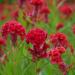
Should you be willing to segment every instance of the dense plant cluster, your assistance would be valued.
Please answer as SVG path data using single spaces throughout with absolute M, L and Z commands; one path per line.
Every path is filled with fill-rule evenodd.
M 75 9 L 74 9 L 64 0 L 25 0 L 17 0 L 14 5 L 13 3 L 11 7 L 10 6 L 8 3 L 5 7 L 4 4 L 0 4 L 0 25 L 1 23 L 0 32 L 0 71 L 1 69 L 0 75 L 74 75 L 75 73 L 74 69 L 75 67 L 75 49 L 74 51 L 75 43 L 74 45 L 75 37 L 75 18 L 74 20 L 75 14 Z M 4 12 L 8 13 L 6 14 L 2 13 Z

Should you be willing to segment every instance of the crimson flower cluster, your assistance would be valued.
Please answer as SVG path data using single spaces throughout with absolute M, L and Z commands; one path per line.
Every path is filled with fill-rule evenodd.
M 49 8 L 46 6 L 45 6 L 41 9 L 41 13 L 44 14 L 49 14 L 50 12 Z
M 72 14 L 72 10 L 69 5 L 65 4 L 64 5 L 60 7 L 60 12 L 66 15 L 66 16 L 70 16 Z
M 44 0 L 32 0 L 31 3 L 36 6 L 39 6 L 43 4 Z
M 50 40 L 52 44 L 56 47 L 58 47 L 62 46 L 66 48 L 68 47 L 68 42 L 67 38 L 65 34 L 61 33 L 58 32 L 58 33 L 50 35 Z
M 51 49 L 53 50 L 50 50 L 49 54 L 50 62 L 53 64 L 57 64 L 59 68 L 63 74 L 63 75 L 67 75 L 67 66 L 63 60 L 62 55 L 63 54 L 64 54 L 66 50 L 65 49 L 65 48 L 61 46 L 62 47 L 58 47 Z
M 74 50 L 73 46 L 69 43 L 65 34 L 61 33 L 58 32 L 58 33 L 50 35 L 50 40 L 53 45 L 53 47 L 51 51 L 50 49 L 49 56 L 50 60 L 52 64 L 57 64 L 60 70 L 62 71 L 63 75 L 67 75 L 67 69 L 68 67 L 65 63 L 62 57 L 62 54 L 64 54 L 67 48 L 70 48 L 72 54 L 74 51 Z
M 57 48 L 52 48 L 54 49 L 50 50 L 49 54 L 51 63 L 54 64 L 59 64 L 63 62 L 61 55 L 64 53 L 66 52 L 64 51 L 66 51 L 64 47 L 55 47 Z
M 9 34 L 12 40 L 13 44 L 15 44 L 17 40 L 17 36 L 21 36 L 20 37 L 22 41 L 25 39 L 26 32 L 25 34 L 25 29 L 21 24 L 16 21 L 12 20 L 14 21 L 10 21 L 6 23 L 2 26 L 2 36 L 4 39 L 8 39 L 7 38 Z
M 44 30 L 37 28 L 33 28 L 35 29 L 31 29 L 27 35 L 26 38 L 27 43 L 31 43 L 33 46 L 34 47 L 29 49 L 29 50 L 33 57 L 33 60 L 37 60 L 35 59 L 46 57 L 47 54 L 46 51 L 49 46 L 47 45 L 45 41 L 47 38 L 47 34 Z

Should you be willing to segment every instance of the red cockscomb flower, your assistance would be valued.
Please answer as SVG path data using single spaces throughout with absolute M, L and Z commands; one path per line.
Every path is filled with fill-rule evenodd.
M 30 2 L 34 5 L 38 6 L 43 4 L 44 0 L 33 0 Z
M 58 50 L 60 54 L 66 53 L 64 52 L 66 51 L 64 47 L 60 46 L 62 47 L 56 47 L 55 50 Z
M 34 45 L 40 46 L 40 45 L 44 44 L 45 41 L 47 37 L 47 33 L 43 30 L 38 28 L 33 28 L 35 29 L 31 29 L 27 35 L 26 37 L 27 41 L 28 42 L 33 44 Z
M 46 53 L 47 49 L 48 47 L 49 49 L 49 45 L 46 44 L 45 41 L 47 37 L 47 33 L 43 30 L 38 28 L 33 28 L 35 29 L 31 29 L 27 35 L 26 38 L 27 43 L 31 43 L 33 46 L 33 48 L 30 48 L 29 51 L 32 55 L 34 61 L 35 60 L 39 58 L 42 58 L 47 57 L 47 51 Z
M 12 20 L 14 21 L 10 21 L 6 23 L 2 26 L 2 35 L 4 39 L 7 39 L 7 36 L 10 35 L 13 43 L 15 43 L 17 39 L 17 36 L 20 36 L 22 41 L 23 40 L 25 39 L 25 34 L 26 36 L 25 31 L 25 29 L 21 24 L 16 21 Z
M 41 9 L 40 13 L 45 14 L 49 14 L 50 12 L 49 8 L 46 6 L 45 6 Z
M 64 5 L 59 8 L 61 13 L 66 14 L 64 15 L 70 16 L 72 14 L 72 10 L 69 6 L 69 5 L 66 4 Z
M 68 47 L 68 41 L 66 35 L 62 33 L 58 33 L 50 35 L 50 40 L 52 44 L 56 47 L 58 47 L 62 46 L 66 48 Z
M 60 50 L 58 50 L 54 48 L 55 49 L 50 50 L 49 54 L 50 60 L 52 64 L 58 64 L 64 61 L 62 59 L 61 56 L 61 55 L 59 51 Z

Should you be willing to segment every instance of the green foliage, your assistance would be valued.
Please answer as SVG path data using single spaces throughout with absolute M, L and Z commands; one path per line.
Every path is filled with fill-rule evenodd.
M 7 53 L 8 60 L 7 58 L 6 63 L 7 64 L 4 64 L 0 63 L 0 75 L 62 75 L 61 71 L 59 70 L 57 65 L 52 65 L 48 59 L 42 59 L 36 62 L 34 62 L 33 63 L 32 58 L 29 52 L 28 51 L 28 47 L 32 47 L 32 45 L 31 44 L 27 44 L 25 41 L 23 42 L 20 41 L 20 39 L 18 39 L 18 45 L 16 46 L 12 46 L 12 44 L 10 40 L 10 36 L 7 41 L 7 45 L 5 49 L 6 49 L 5 53 Z M 56 32 L 56 24 L 59 22 L 63 22 L 65 27 L 60 30 L 60 32 L 62 32 L 66 34 L 68 38 L 68 39 L 73 46 L 75 47 L 75 34 L 74 36 L 71 30 L 72 23 L 73 25 L 75 22 L 75 14 L 72 15 L 71 19 L 66 20 L 66 21 L 62 19 L 60 19 L 59 15 L 59 11 L 57 9 L 56 4 L 56 0 L 55 0 L 54 5 L 55 6 L 50 6 L 51 12 L 49 16 L 50 22 L 47 24 L 43 22 L 38 22 L 36 23 L 36 27 L 39 27 L 45 29 L 48 33 L 48 35 Z M 65 54 L 62 56 L 64 59 L 64 60 L 68 65 L 74 62 L 75 62 L 75 54 L 73 55 L 71 55 L 71 53 L 70 49 L 67 49 Z M 20 9 L 19 14 L 18 21 L 24 26 L 28 28 L 27 29 L 26 28 L 27 32 L 33 27 L 31 23 L 29 27 L 27 27 L 27 25 L 27 19 L 30 23 L 31 20 L 27 17 L 25 22 L 25 20 L 23 20 L 23 11 L 21 10 Z M 75 75 L 75 64 L 70 70 L 67 75 Z M 0 26 L 6 22 L 4 21 L 0 21 Z M 1 0 L 0 0 L 1 3 L 3 1 Z M 39 72 L 36 70 L 40 70 Z M 6 12 L 8 13 L 7 10 Z M 8 53 L 9 51 L 9 55 Z

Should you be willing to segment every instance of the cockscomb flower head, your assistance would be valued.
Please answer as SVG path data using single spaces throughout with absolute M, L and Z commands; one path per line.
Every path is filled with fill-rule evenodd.
M 39 6 L 43 4 L 44 0 L 32 0 L 31 3 L 36 6 Z
M 66 14 L 64 15 L 70 16 L 72 14 L 72 10 L 70 6 L 66 4 L 64 5 L 59 8 L 61 13 Z
M 7 39 L 8 35 L 10 35 L 12 40 L 12 42 L 16 42 L 18 36 L 20 36 L 21 40 L 24 40 L 25 38 L 26 33 L 25 35 L 25 29 L 21 24 L 16 21 L 12 20 L 14 21 L 10 21 L 6 23 L 2 26 L 2 35 L 4 39 Z
M 50 12 L 49 8 L 46 6 L 45 6 L 41 9 L 40 13 L 45 14 L 49 14 Z
M 47 48 L 49 48 L 49 46 L 50 45 L 46 44 L 47 34 L 43 29 L 38 28 L 34 28 L 30 30 L 27 35 L 26 38 L 27 43 L 31 43 L 33 46 L 33 48 L 30 48 L 29 51 L 31 54 L 34 61 L 37 59 L 42 58 L 46 58 L 47 56 Z
M 39 28 L 35 28 L 31 29 L 28 33 L 26 37 L 27 42 L 32 44 L 35 45 L 39 46 L 45 43 L 45 41 L 47 37 L 47 33 L 43 30 Z
M 63 62 L 61 55 L 59 51 L 60 50 L 58 50 L 54 48 L 55 49 L 50 50 L 49 55 L 50 60 L 52 64 L 58 64 L 62 62 Z
M 56 47 L 62 46 L 66 48 L 68 47 L 68 41 L 66 35 L 62 33 L 58 33 L 50 35 L 50 40 L 52 44 Z
M 66 49 L 65 48 L 61 46 L 62 47 L 56 47 L 55 49 L 59 51 L 60 55 L 61 54 L 65 53 Z

